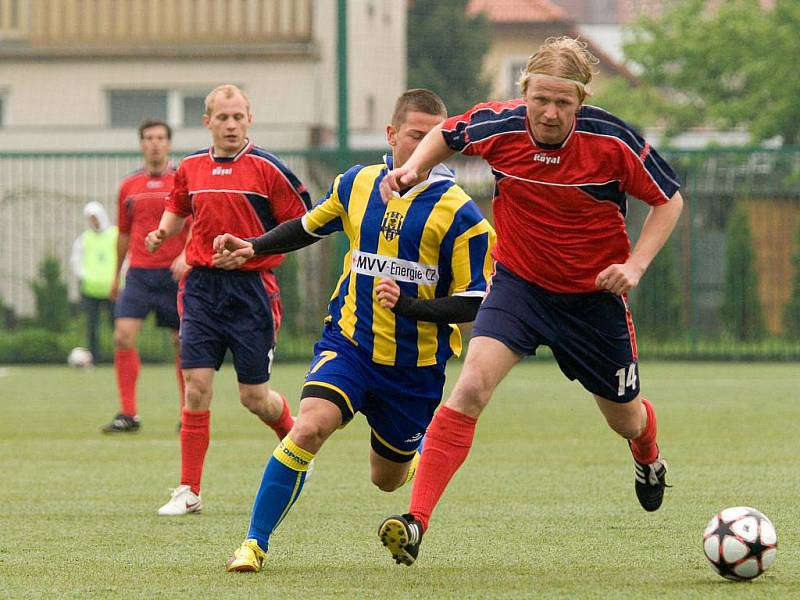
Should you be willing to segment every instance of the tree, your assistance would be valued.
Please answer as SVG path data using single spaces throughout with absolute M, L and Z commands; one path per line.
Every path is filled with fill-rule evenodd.
M 69 314 L 69 304 L 67 288 L 61 277 L 61 264 L 56 257 L 51 256 L 43 259 L 39 266 L 37 279 L 31 282 L 31 288 L 35 297 L 37 321 L 43 328 L 53 332 L 65 332 Z
M 633 314 L 637 331 L 641 336 L 661 341 L 670 339 L 680 335 L 685 330 L 683 320 L 682 293 L 679 275 L 678 260 L 673 242 L 667 242 L 657 255 L 631 295 L 634 310 Z
M 755 341 L 763 338 L 765 333 L 763 312 L 758 294 L 758 280 L 751 232 L 748 220 L 748 213 L 745 203 L 738 202 L 730 215 L 727 231 L 722 314 L 724 321 L 724 327 L 737 341 Z
M 408 87 L 429 88 L 443 98 L 450 114 L 460 114 L 476 103 L 487 99 L 491 84 L 482 73 L 484 57 L 489 49 L 491 41 L 489 21 L 482 14 L 472 17 L 468 16 L 466 10 L 468 0 L 416 0 L 410 7 L 408 15 Z
M 643 85 L 669 90 L 669 102 L 664 104 L 662 116 L 669 130 L 675 131 L 691 125 L 709 123 L 723 127 L 743 126 L 758 141 L 780 135 L 787 144 L 800 144 L 800 121 L 797 117 L 797 99 L 800 95 L 800 80 L 796 71 L 796 62 L 800 52 L 800 3 L 795 0 L 776 0 L 774 8 L 762 8 L 759 0 L 727 0 L 723 3 L 704 0 L 685 0 L 674 4 L 660 17 L 644 17 L 633 26 L 631 39 L 625 46 L 626 57 L 642 67 L 640 78 Z

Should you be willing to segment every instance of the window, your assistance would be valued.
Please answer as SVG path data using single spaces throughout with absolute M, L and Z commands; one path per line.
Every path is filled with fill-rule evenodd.
M 203 127 L 203 123 L 202 118 L 205 112 L 205 94 L 183 94 L 182 101 L 183 112 L 182 127 Z
M 108 94 L 110 121 L 111 127 L 136 127 L 146 119 L 156 119 L 168 121 L 168 92 L 164 90 L 111 90 Z
M 521 72 L 527 65 L 527 58 L 523 59 L 511 59 L 507 72 L 508 81 L 506 87 L 506 98 L 518 98 L 521 94 L 518 84 Z
M 194 128 L 203 126 L 202 119 L 205 109 L 205 98 L 208 91 L 160 90 L 108 90 L 108 97 L 110 127 L 136 127 L 146 119 L 157 119 L 165 121 L 175 128 Z

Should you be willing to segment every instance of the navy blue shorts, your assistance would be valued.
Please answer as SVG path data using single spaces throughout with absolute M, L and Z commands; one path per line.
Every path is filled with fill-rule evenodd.
M 269 381 L 274 345 L 274 331 L 271 304 L 259 272 L 249 271 L 231 271 L 207 268 L 193 268 L 187 277 L 182 292 L 182 314 L 180 330 L 180 356 L 182 369 L 203 368 L 219 369 L 224 359 L 227 349 L 231 350 L 238 381 L 245 384 L 259 384 Z
M 589 392 L 608 400 L 624 403 L 634 399 L 639 393 L 638 359 L 633 324 L 625 300 L 609 292 L 567 294 L 551 292 L 520 278 L 498 263 L 489 291 L 477 315 L 472 332 L 472 337 L 483 336 L 498 340 L 519 355 L 533 355 L 539 345 L 549 346 L 563 373 L 571 380 L 577 379 Z
M 403 367 L 382 365 L 372 361 L 370 355 L 343 337 L 337 329 L 329 324 L 314 348 L 314 357 L 307 372 L 301 398 L 312 397 L 327 399 L 337 405 L 341 411 L 343 424 L 348 423 L 358 411 L 364 414 L 371 428 L 371 445 L 377 454 L 391 461 L 403 463 L 412 459 L 442 397 L 445 375 L 445 364 L 422 367 Z
M 145 319 L 152 310 L 156 313 L 156 322 L 159 327 L 167 327 L 178 331 L 180 324 L 177 307 L 177 300 L 178 284 L 173 280 L 170 268 L 130 268 L 127 273 L 124 287 L 121 291 L 115 307 L 114 318 L 121 318 Z

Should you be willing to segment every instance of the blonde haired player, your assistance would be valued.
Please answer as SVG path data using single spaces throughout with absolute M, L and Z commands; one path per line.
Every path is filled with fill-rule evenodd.
M 466 359 L 455 389 L 431 422 L 412 494 L 409 513 L 388 517 L 379 528 L 380 537 L 398 563 L 413 564 L 433 511 L 449 481 L 469 453 L 477 420 L 500 382 L 517 362 L 543 344 L 550 347 L 564 375 L 579 381 L 592 395 L 610 427 L 628 442 L 635 462 L 635 494 L 646 511 L 658 510 L 663 500 L 667 467 L 656 442 L 656 416 L 652 404 L 641 395 L 636 341 L 625 294 L 636 285 L 674 228 L 683 206 L 675 172 L 631 126 L 604 110 L 584 104 L 597 60 L 579 40 L 564 37 L 548 39 L 529 60 L 520 80 L 522 99 L 480 104 L 432 129 L 403 167 L 392 170 L 381 182 L 381 194 L 386 202 L 401 188 L 415 184 L 424 170 L 457 152 L 483 157 L 497 178 L 493 206 L 498 243 L 493 253 L 497 265 L 491 288 L 477 315 Z M 625 227 L 628 193 L 652 206 L 635 246 L 631 251 Z

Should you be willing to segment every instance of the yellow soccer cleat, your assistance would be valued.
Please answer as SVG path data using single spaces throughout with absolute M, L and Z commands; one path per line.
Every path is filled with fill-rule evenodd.
M 228 560 L 226 564 L 226 570 L 229 572 L 259 572 L 267 555 L 258 545 L 256 539 L 246 539 Z

